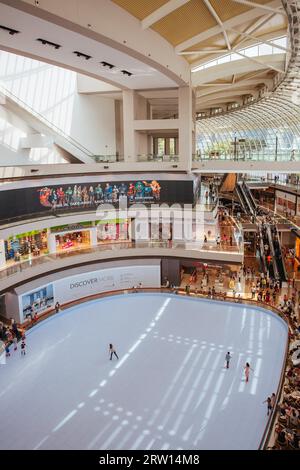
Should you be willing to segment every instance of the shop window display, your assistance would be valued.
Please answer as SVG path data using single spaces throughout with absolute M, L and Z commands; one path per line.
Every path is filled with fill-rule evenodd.
M 117 221 L 112 220 L 108 221 L 97 221 L 97 239 L 98 243 L 125 241 L 129 240 L 128 230 L 129 228 L 128 219 Z
M 82 249 L 87 248 L 91 246 L 90 233 L 89 231 L 79 231 L 77 232 L 67 233 L 60 235 L 56 235 L 56 252 L 71 250 L 72 249 Z
M 54 300 L 53 285 L 49 283 L 49 285 L 32 292 L 28 294 L 22 296 L 22 300 L 21 300 L 23 319 L 32 318 L 42 313 L 51 308 L 53 308 L 54 304 Z
M 49 253 L 48 252 L 47 233 L 46 229 L 42 231 L 35 231 L 22 234 L 11 237 L 5 241 L 5 252 L 7 261 L 23 261 L 33 256 L 38 256 Z

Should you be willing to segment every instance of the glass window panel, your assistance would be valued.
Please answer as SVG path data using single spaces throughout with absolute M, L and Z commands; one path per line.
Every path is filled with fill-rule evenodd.
M 245 51 L 245 55 L 249 57 L 253 57 L 258 56 L 258 46 L 254 46 L 254 47 L 247 48 Z
M 221 64 L 226 63 L 230 61 L 230 55 L 225 55 L 227 56 L 223 56 L 223 57 L 218 59 L 218 64 Z
M 241 60 L 243 58 L 237 54 L 233 53 L 232 55 L 231 53 L 231 61 Z
M 175 138 L 170 138 L 169 141 L 169 147 L 170 155 L 175 155 Z
M 273 49 L 272 46 L 265 44 L 260 44 L 259 47 L 259 55 L 268 55 L 273 53 Z M 277 49 L 275 49 L 275 53 L 281 52 Z
M 165 138 L 158 138 L 158 154 L 159 156 L 163 156 L 165 153 Z

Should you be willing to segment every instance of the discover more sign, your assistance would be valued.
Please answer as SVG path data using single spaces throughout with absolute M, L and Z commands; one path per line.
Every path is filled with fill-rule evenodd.
M 160 265 L 154 265 L 136 266 L 109 268 L 88 273 L 80 274 L 54 282 L 55 290 L 55 300 L 62 304 L 85 297 L 99 293 L 125 289 L 129 289 L 137 285 L 141 282 L 143 287 L 160 287 L 161 282 L 160 269 Z

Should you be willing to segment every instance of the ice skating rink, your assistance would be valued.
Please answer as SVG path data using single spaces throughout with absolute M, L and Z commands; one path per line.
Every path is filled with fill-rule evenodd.
M 20 349 L 9 358 L 7 364 L 0 367 L 0 449 L 6 449 L 257 449 L 267 422 L 267 406 L 261 402 L 277 389 L 284 357 L 287 334 L 287 327 L 278 317 L 269 312 L 239 304 L 193 299 L 174 295 L 137 293 L 116 296 L 82 304 L 52 317 L 33 328 L 27 335 L 27 356 L 21 358 Z M 110 341 L 114 344 L 120 359 L 109 361 L 108 348 Z M 248 361 L 253 369 L 249 383 L 245 383 L 243 367 Z M 225 369 L 225 355 L 228 350 L 233 354 L 229 370 Z

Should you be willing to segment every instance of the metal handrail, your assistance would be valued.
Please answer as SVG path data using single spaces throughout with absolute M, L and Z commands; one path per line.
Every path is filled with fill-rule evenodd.
M 201 154 L 197 155 L 193 155 L 193 161 L 195 162 L 199 161 L 200 162 L 209 160 L 216 161 L 267 161 L 300 161 L 300 151 L 296 150 L 294 155 L 292 159 L 291 153 L 291 149 L 284 150 L 276 153 L 272 148 L 268 150 L 256 151 L 249 151 L 245 154 L 237 155 L 232 152 L 218 152 L 218 155 L 211 155 L 212 151 L 208 150 Z
M 273 241 L 270 225 L 268 224 L 266 224 L 267 236 L 268 236 L 269 246 L 271 251 L 272 257 L 272 261 L 274 273 L 274 277 L 275 279 L 279 279 L 280 278 L 278 269 L 276 259 Z

